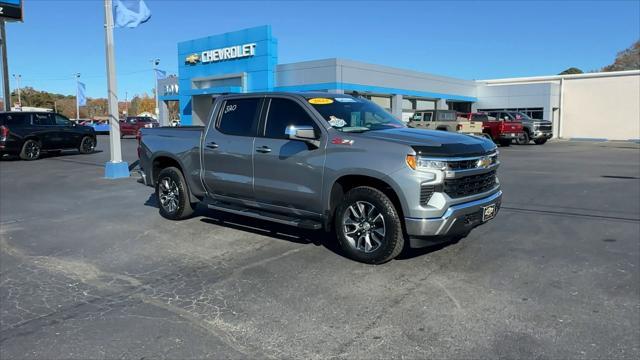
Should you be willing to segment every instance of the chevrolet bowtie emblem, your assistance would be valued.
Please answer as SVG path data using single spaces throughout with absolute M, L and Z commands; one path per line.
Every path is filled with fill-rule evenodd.
M 193 65 L 198 63 L 199 61 L 200 63 L 200 56 L 197 54 L 192 54 L 188 56 L 187 56 L 185 60 L 186 63 L 189 64 Z
M 481 157 L 477 162 L 477 167 L 480 168 L 488 168 L 491 164 L 491 159 L 488 157 Z

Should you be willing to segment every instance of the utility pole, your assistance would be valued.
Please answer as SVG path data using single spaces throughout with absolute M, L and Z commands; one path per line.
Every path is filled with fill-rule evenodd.
M 128 93 L 126 90 L 125 95 L 125 113 L 128 117 L 129 116 L 128 107 Z
M 129 176 L 128 164 L 122 160 L 120 137 L 119 118 L 117 92 L 113 31 L 114 25 L 112 0 L 104 0 L 105 24 L 105 36 L 106 62 L 108 93 L 108 110 L 110 134 L 110 161 L 105 164 L 105 178 L 120 178 Z
M 78 120 L 80 119 L 79 114 L 79 83 L 80 73 L 76 73 L 75 75 L 76 79 L 76 120 Z
M 21 75 L 19 74 L 13 74 L 13 76 L 16 81 L 16 86 L 18 99 L 18 103 L 20 108 L 22 107 L 21 98 L 21 89 L 20 85 Z
M 9 76 L 7 54 L 7 47 L 5 25 L 5 20 L 0 18 L 0 44 L 2 48 L 1 50 L 2 64 L 2 71 L 3 85 L 2 83 L 4 98 L 4 105 L 5 111 L 11 111 L 11 97 L 9 80 Z
M 149 60 L 153 65 L 153 72 L 155 84 L 154 88 L 155 104 L 155 109 L 156 119 L 158 119 L 159 115 L 158 89 L 158 77 L 157 68 L 160 62 L 160 59 Z

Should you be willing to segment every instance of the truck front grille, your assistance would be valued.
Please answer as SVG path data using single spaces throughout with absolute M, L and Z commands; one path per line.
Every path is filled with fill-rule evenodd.
M 496 184 L 496 171 L 495 170 L 481 174 L 468 176 L 460 178 L 444 180 L 444 192 L 452 198 L 456 198 L 473 195 L 491 190 Z
M 433 185 L 421 185 L 420 199 L 420 203 L 424 205 L 428 203 L 435 190 L 435 186 Z
M 541 131 L 551 131 L 552 129 L 552 125 L 550 124 L 542 124 L 537 126 L 537 129 Z

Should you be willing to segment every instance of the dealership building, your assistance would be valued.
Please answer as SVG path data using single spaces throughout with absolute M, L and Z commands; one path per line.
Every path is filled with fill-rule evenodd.
M 640 140 L 640 70 L 615 72 L 484 80 L 467 80 L 337 58 L 333 58 L 285 64 L 279 64 L 277 54 L 278 43 L 269 26 L 261 26 L 178 43 L 179 73 L 159 81 L 160 119 L 163 124 L 168 124 L 168 103 L 178 101 L 182 125 L 201 125 L 207 121 L 213 99 L 217 94 L 271 91 L 320 91 L 361 95 L 380 105 L 399 118 L 406 120 L 417 110 L 448 109 L 463 112 L 497 110 L 515 110 L 524 112 L 534 118 L 552 120 L 555 136 L 565 138 L 624 140 Z

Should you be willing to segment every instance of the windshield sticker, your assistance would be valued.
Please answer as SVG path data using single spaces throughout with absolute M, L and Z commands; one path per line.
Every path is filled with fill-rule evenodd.
M 231 105 L 228 105 L 225 107 L 224 114 L 226 114 L 230 112 L 235 111 L 237 109 L 237 105 L 235 104 Z
M 336 101 L 343 103 L 353 103 L 358 102 L 354 99 L 352 98 L 348 98 L 344 97 L 346 98 L 335 98 L 335 102 Z
M 332 99 L 326 98 L 312 98 L 308 100 L 309 103 L 315 105 L 323 105 L 330 104 L 334 102 Z
M 343 120 L 332 115 L 329 118 L 329 124 L 333 127 L 341 128 L 347 125 L 346 121 Z

